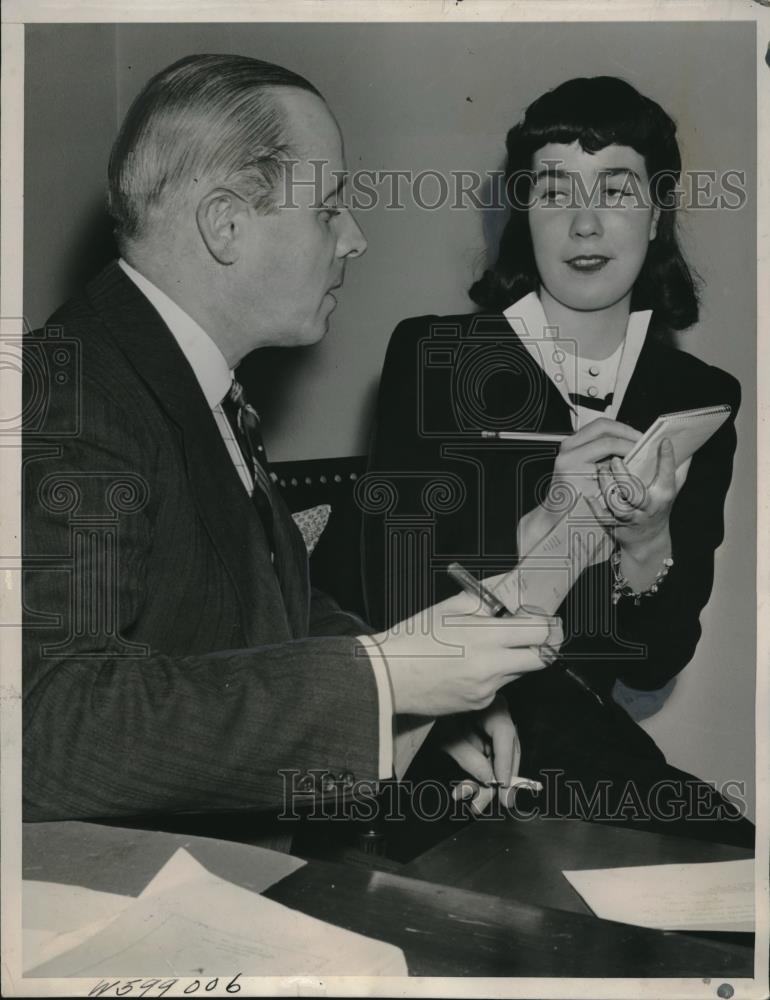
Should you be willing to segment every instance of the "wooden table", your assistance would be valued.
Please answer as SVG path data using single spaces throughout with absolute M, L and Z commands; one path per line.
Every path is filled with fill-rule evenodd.
M 537 817 L 524 821 L 507 817 L 497 819 L 482 819 L 465 827 L 405 866 L 401 873 L 420 879 L 581 914 L 592 913 L 561 871 L 645 865 L 728 861 L 754 857 L 752 852 L 738 847 L 627 829 L 598 822 Z M 722 939 L 746 944 L 750 935 L 724 934 Z
M 411 975 L 430 976 L 688 977 L 726 978 L 753 975 L 753 950 L 748 947 L 601 921 L 572 907 L 552 908 L 499 891 L 474 891 L 415 878 L 415 863 L 398 874 L 311 860 L 306 866 L 273 885 L 264 895 L 278 902 L 343 927 L 402 947 Z M 214 873 L 249 889 L 255 849 L 243 844 L 172 834 L 71 822 L 25 825 L 23 833 L 23 877 L 61 882 L 136 896 L 180 845 Z M 477 850 L 476 837 L 482 845 L 495 839 L 483 824 L 477 824 L 457 836 L 454 844 L 435 849 L 423 860 L 427 870 L 444 865 L 445 879 L 457 878 L 447 853 L 459 848 L 466 860 L 460 880 L 472 879 L 472 871 L 485 872 L 487 865 L 470 860 Z M 545 895 L 551 904 L 558 898 L 546 884 Z M 548 849 L 542 844 L 543 872 Z M 534 877 L 530 881 L 529 897 L 534 897 Z M 497 890 L 504 886 L 508 875 L 502 875 Z

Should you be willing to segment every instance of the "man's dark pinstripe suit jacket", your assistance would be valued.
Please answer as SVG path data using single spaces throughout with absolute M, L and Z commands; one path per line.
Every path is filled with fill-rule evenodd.
M 370 781 L 378 778 L 378 704 L 374 675 L 356 635 L 368 629 L 310 586 L 304 544 L 279 496 L 275 495 L 276 575 L 258 514 L 242 485 L 190 366 L 161 318 L 115 262 L 49 320 L 46 337 L 31 335 L 25 350 L 25 441 L 23 482 L 25 623 L 23 765 L 24 818 L 28 820 L 133 816 L 255 808 L 270 811 L 281 807 L 283 784 L 279 769 L 322 769 Z M 80 360 L 77 373 L 66 366 L 61 382 L 52 374 L 65 356 L 56 346 Z

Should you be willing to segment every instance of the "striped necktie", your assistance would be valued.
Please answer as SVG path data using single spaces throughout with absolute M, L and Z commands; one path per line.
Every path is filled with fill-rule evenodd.
M 272 551 L 274 550 L 273 539 L 273 512 L 271 492 L 271 484 L 266 455 L 262 438 L 259 417 L 256 411 L 246 400 L 243 386 L 234 378 L 229 391 L 222 403 L 222 407 L 231 425 L 250 472 L 254 486 L 252 498 L 262 519 Z

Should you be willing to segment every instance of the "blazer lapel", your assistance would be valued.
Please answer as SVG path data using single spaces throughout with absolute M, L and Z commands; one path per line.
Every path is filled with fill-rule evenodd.
M 258 618 L 289 627 L 284 600 L 271 564 L 268 543 L 258 514 L 236 472 L 193 372 L 173 336 L 155 310 L 117 264 L 113 263 L 87 287 L 87 294 L 113 334 L 115 342 L 180 432 L 190 487 L 203 522 L 238 595 L 247 642 L 256 642 Z M 294 586 L 292 596 L 301 602 L 302 588 Z M 285 542 L 286 526 L 281 529 L 281 539 Z
M 618 420 L 644 432 L 661 413 L 681 408 L 681 389 L 674 384 L 667 365 L 661 355 L 661 349 L 649 332 L 641 352 L 617 416 Z
M 532 432 L 569 433 L 572 429 L 569 407 L 556 387 L 540 366 L 533 358 L 509 323 L 505 316 L 498 314 L 491 316 L 474 318 L 471 336 L 478 333 L 486 337 L 497 335 L 506 354 L 501 358 L 501 369 L 505 376 L 494 381 L 491 395 L 495 413 L 499 414 L 501 424 L 510 416 L 510 426 L 500 426 L 493 429 Z

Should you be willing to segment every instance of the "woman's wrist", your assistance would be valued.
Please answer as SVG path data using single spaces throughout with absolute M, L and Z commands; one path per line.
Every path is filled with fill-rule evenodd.
M 632 540 L 618 540 L 624 562 L 628 562 L 634 565 L 643 566 L 648 563 L 670 556 L 672 547 L 670 531 L 667 524 L 664 529 L 650 536 Z
M 672 552 L 671 536 L 667 526 L 665 530 L 650 538 L 631 543 L 620 543 L 620 572 L 631 588 L 638 593 L 644 591 L 654 584 L 667 560 L 671 558 Z

